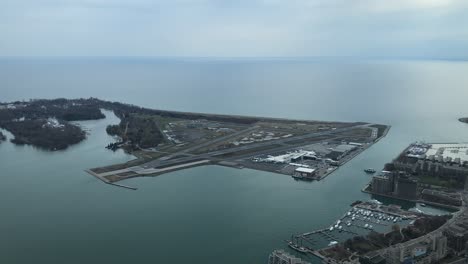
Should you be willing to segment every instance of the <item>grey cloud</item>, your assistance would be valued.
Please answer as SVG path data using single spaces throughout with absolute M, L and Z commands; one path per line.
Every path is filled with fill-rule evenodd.
M 362 56 L 395 57 L 404 56 L 427 57 L 468 57 L 468 37 L 465 29 L 468 24 L 468 1 L 456 0 L 252 0 L 227 1 L 201 0 L 9 0 L 0 0 L 0 55 L 5 56 L 153 56 L 315 56 Z

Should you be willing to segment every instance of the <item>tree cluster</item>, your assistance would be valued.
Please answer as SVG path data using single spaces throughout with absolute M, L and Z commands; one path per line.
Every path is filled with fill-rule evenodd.
M 150 148 L 158 146 L 164 139 L 164 138 L 160 130 L 155 121 L 151 116 L 147 116 L 135 114 L 124 114 L 119 125 L 114 125 L 108 126 L 106 130 L 108 134 L 118 136 L 125 142 L 128 142 L 133 149 L 144 148 Z
M 59 150 L 64 149 L 71 145 L 78 143 L 86 138 L 85 132 L 79 127 L 71 124 L 66 123 L 59 127 L 52 127 L 47 125 L 47 120 L 41 119 L 37 119 L 33 120 L 27 120 L 20 122 L 7 122 L 2 125 L 15 136 L 11 141 L 16 144 L 30 144 L 44 149 L 53 150 Z

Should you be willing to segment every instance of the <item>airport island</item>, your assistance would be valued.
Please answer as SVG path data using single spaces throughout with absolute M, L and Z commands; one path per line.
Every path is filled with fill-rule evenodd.
M 105 117 L 100 109 L 112 110 L 120 119 L 120 124 L 107 126 L 107 134 L 115 136 L 115 142 L 108 142 L 107 149 L 114 150 L 121 148 L 138 158 L 126 163 L 89 169 L 85 171 L 106 183 L 131 189 L 135 188 L 116 183 L 133 177 L 152 176 L 192 167 L 213 164 L 237 168 L 248 168 L 288 175 L 298 180 L 320 180 L 386 135 L 390 126 L 360 122 L 335 122 L 296 120 L 273 118 L 223 115 L 169 111 L 150 109 L 132 105 L 91 98 L 87 99 L 73 99 L 35 100 L 0 104 L 0 127 L 12 133 L 14 137 L 11 141 L 16 144 L 27 144 L 50 150 L 60 150 L 86 139 L 86 134 L 75 121 L 100 119 Z

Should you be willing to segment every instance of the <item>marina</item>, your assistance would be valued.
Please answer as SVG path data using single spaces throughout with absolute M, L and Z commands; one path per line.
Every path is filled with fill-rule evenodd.
M 354 237 L 367 235 L 371 232 L 386 233 L 391 231 L 393 226 L 397 225 L 402 228 L 408 225 L 422 213 L 405 211 L 396 205 L 382 205 L 376 201 L 362 202 L 359 201 L 352 204 L 351 209 L 345 213 L 338 219 L 328 227 L 297 235 L 292 235 L 291 240 L 287 241 L 289 247 L 296 251 L 303 253 L 306 251 L 313 254 L 318 253 L 317 251 L 332 247 Z

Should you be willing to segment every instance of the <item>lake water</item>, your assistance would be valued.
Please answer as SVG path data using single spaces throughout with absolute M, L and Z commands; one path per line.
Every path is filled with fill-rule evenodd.
M 16 146 L 8 142 L 0 143 L 0 263 L 7 263 L 246 263 L 266 263 L 268 254 L 274 249 L 287 247 L 283 241 L 293 233 L 300 233 L 327 226 L 346 211 L 353 200 L 371 198 L 360 189 L 371 179 L 361 171 L 366 167 L 381 168 L 411 142 L 418 140 L 433 142 L 468 142 L 468 125 L 458 122 L 457 118 L 468 115 L 468 63 L 437 61 L 350 61 L 265 60 L 261 61 L 115 59 L 97 60 L 18 60 L 2 59 L 0 63 L 0 102 L 33 98 L 80 97 L 96 97 L 154 108 L 187 111 L 323 120 L 376 122 L 393 125 L 388 136 L 320 182 L 297 182 L 286 176 L 244 169 L 240 170 L 214 166 L 200 167 L 151 178 L 132 179 L 124 182 L 140 189 L 133 191 L 106 185 L 82 171 L 87 168 L 126 161 L 133 158 L 119 151 L 114 153 L 103 148 L 112 140 L 105 132 L 106 125 L 119 121 L 110 111 L 106 120 L 80 122 L 90 133 L 87 140 L 64 151 L 47 152 L 26 146 Z

